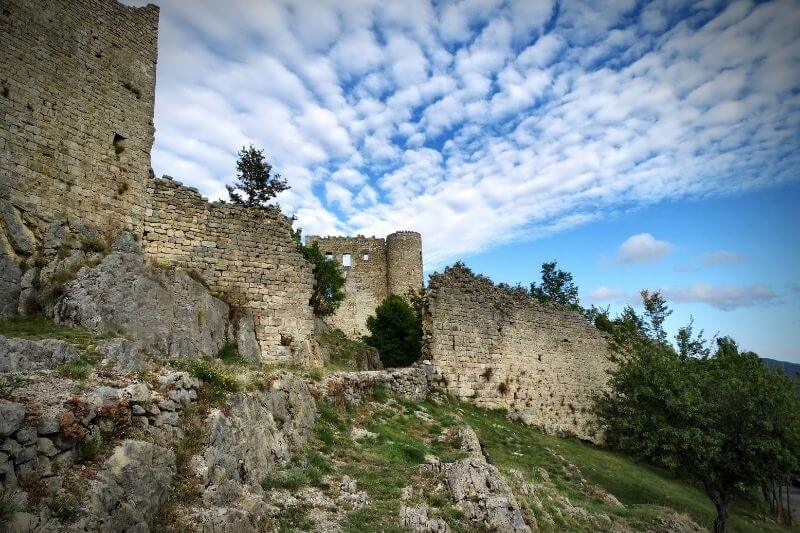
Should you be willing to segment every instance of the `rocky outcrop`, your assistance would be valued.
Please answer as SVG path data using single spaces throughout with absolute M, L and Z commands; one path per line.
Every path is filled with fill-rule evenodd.
M 78 353 L 70 345 L 63 341 L 54 339 L 47 339 L 39 341 L 33 341 L 15 338 L 0 337 L 0 373 L 19 372 L 24 372 L 46 368 L 78 358 Z
M 469 452 L 469 457 L 442 465 L 446 485 L 454 502 L 469 520 L 481 523 L 491 531 L 516 532 L 531 532 L 530 527 L 526 524 L 521 507 L 506 480 L 495 467 L 487 462 L 481 450 L 478 437 L 470 427 L 462 427 L 459 431 L 463 450 Z
M 201 454 L 193 459 L 195 470 L 203 485 L 203 501 L 210 505 L 224 507 L 255 494 L 262 494 L 261 484 L 270 472 L 279 464 L 288 460 L 291 451 L 303 445 L 312 429 L 316 415 L 316 404 L 306 383 L 290 374 L 280 374 L 271 381 L 268 389 L 262 392 L 240 393 L 234 396 L 223 409 L 214 409 L 209 415 L 207 423 L 210 430 L 207 444 Z M 258 515 L 259 509 L 253 509 L 254 513 Z
M 126 440 L 116 448 L 91 488 L 89 510 L 91 514 L 87 524 L 89 530 L 106 532 L 129 531 L 146 531 L 154 516 L 170 495 L 171 483 L 175 473 L 175 455 L 171 450 L 146 442 L 134 440 Z
M 411 507 L 403 505 L 400 511 L 400 518 L 402 526 L 415 533 L 450 533 L 451 530 L 447 523 L 441 518 L 429 515 L 430 508 L 424 504 Z
M 55 318 L 61 322 L 84 327 L 97 332 L 122 332 L 135 343 L 113 353 L 124 359 L 117 362 L 131 366 L 141 363 L 135 356 L 161 354 L 174 357 L 214 356 L 225 343 L 229 308 L 224 302 L 212 296 L 204 286 L 182 270 L 153 268 L 147 265 L 131 235 L 124 233 L 115 242 L 114 251 L 104 258 L 97 267 L 80 269 L 73 280 L 64 285 L 64 294 L 55 307 Z

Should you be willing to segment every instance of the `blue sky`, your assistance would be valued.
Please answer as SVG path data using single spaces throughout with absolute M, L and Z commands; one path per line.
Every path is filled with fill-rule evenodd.
M 662 289 L 677 309 L 669 324 L 673 329 L 693 314 L 698 327 L 734 335 L 747 347 L 773 357 L 800 361 L 800 330 L 798 322 L 798 201 L 800 197 L 800 2 L 687 2 L 478 0 L 379 2 L 375 0 L 161 1 L 154 170 L 196 187 L 212 199 L 225 197 L 224 183 L 233 181 L 237 149 L 252 140 L 293 187 L 278 198 L 285 212 L 296 215 L 305 233 L 382 235 L 401 228 L 422 232 L 427 272 L 459 259 L 499 281 L 529 283 L 543 260 L 556 259 L 576 276 L 584 302 L 620 307 L 643 287 Z

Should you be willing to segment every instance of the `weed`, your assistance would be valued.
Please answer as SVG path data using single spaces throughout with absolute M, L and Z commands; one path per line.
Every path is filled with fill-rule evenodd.
M 104 254 L 108 252 L 109 248 L 108 245 L 102 238 L 94 236 L 85 236 L 80 239 L 81 248 L 84 252 L 91 253 L 100 253 Z
M 91 373 L 93 369 L 100 361 L 102 356 L 94 352 L 88 351 L 80 355 L 75 359 L 60 364 L 55 367 L 56 373 L 61 376 L 77 380 L 85 380 Z
M 16 498 L 14 493 L 10 490 L 5 488 L 0 488 L 0 524 L 8 522 L 13 514 L 21 510 L 21 506 Z
M 228 393 L 236 392 L 242 389 L 242 384 L 238 378 L 222 365 L 208 358 L 196 359 L 181 358 L 170 361 L 170 364 L 175 368 L 189 372 L 193 376 L 198 378 L 215 390 L 219 394 L 224 395 Z
M 82 463 L 91 461 L 100 455 L 104 447 L 104 440 L 102 435 L 94 434 L 78 443 L 76 448 L 77 460 Z
M 74 494 L 70 492 L 62 490 L 57 493 L 54 497 L 50 499 L 47 506 L 54 517 L 58 519 L 61 524 L 70 524 L 75 522 L 79 517 L 80 502 Z
M 227 343 L 222 346 L 218 352 L 217 357 L 219 359 L 226 364 L 231 365 L 248 365 L 249 363 L 239 354 L 235 344 Z

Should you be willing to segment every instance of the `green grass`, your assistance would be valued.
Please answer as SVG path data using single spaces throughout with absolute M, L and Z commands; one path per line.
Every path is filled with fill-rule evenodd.
M 369 358 L 374 349 L 360 341 L 347 338 L 345 334 L 339 330 L 335 330 L 328 332 L 316 333 L 314 336 L 321 346 L 329 351 L 329 361 L 328 366 L 334 370 L 359 370 L 358 362 Z
M 170 365 L 177 369 L 185 371 L 191 375 L 202 380 L 209 390 L 209 398 L 213 404 L 213 399 L 220 400 L 231 393 L 237 392 L 243 389 L 243 383 L 231 369 L 219 361 L 208 358 L 200 358 L 194 359 L 182 358 L 169 361 Z
M 25 339 L 35 341 L 46 339 L 59 339 L 71 345 L 78 352 L 79 357 L 71 361 L 55 366 L 55 371 L 61 376 L 79 380 L 86 379 L 103 357 L 94 349 L 98 342 L 119 336 L 113 333 L 99 334 L 80 328 L 75 328 L 64 325 L 57 324 L 41 316 L 27 317 L 15 316 L 0 321 L 0 336 Z
M 478 433 L 488 460 L 503 471 L 512 468 L 520 469 L 527 479 L 536 479 L 536 469 L 541 466 L 548 472 L 554 485 L 561 492 L 568 495 L 573 502 L 591 509 L 597 509 L 643 523 L 651 522 L 659 514 L 658 507 L 666 507 L 689 514 L 700 526 L 711 527 L 715 514 L 713 505 L 701 489 L 689 481 L 676 478 L 665 471 L 637 461 L 625 455 L 573 439 L 548 435 L 537 429 L 507 419 L 503 411 L 491 411 L 460 403 L 456 409 Z M 588 480 L 614 495 L 627 507 L 624 511 L 605 508 L 600 502 L 581 494 L 574 486 L 559 461 L 548 451 L 548 447 L 576 466 Z M 760 520 L 757 504 L 743 498 L 734 503 L 729 524 L 730 530 L 738 532 L 781 531 L 776 525 Z M 434 410 L 450 410 L 451 406 L 430 406 Z

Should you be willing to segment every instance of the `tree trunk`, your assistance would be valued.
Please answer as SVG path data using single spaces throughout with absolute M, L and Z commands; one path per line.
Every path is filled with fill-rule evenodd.
M 715 518 L 713 530 L 714 533 L 725 533 L 728 517 L 729 498 L 726 498 L 716 494 L 712 499 L 715 505 L 717 512 L 717 517 Z

